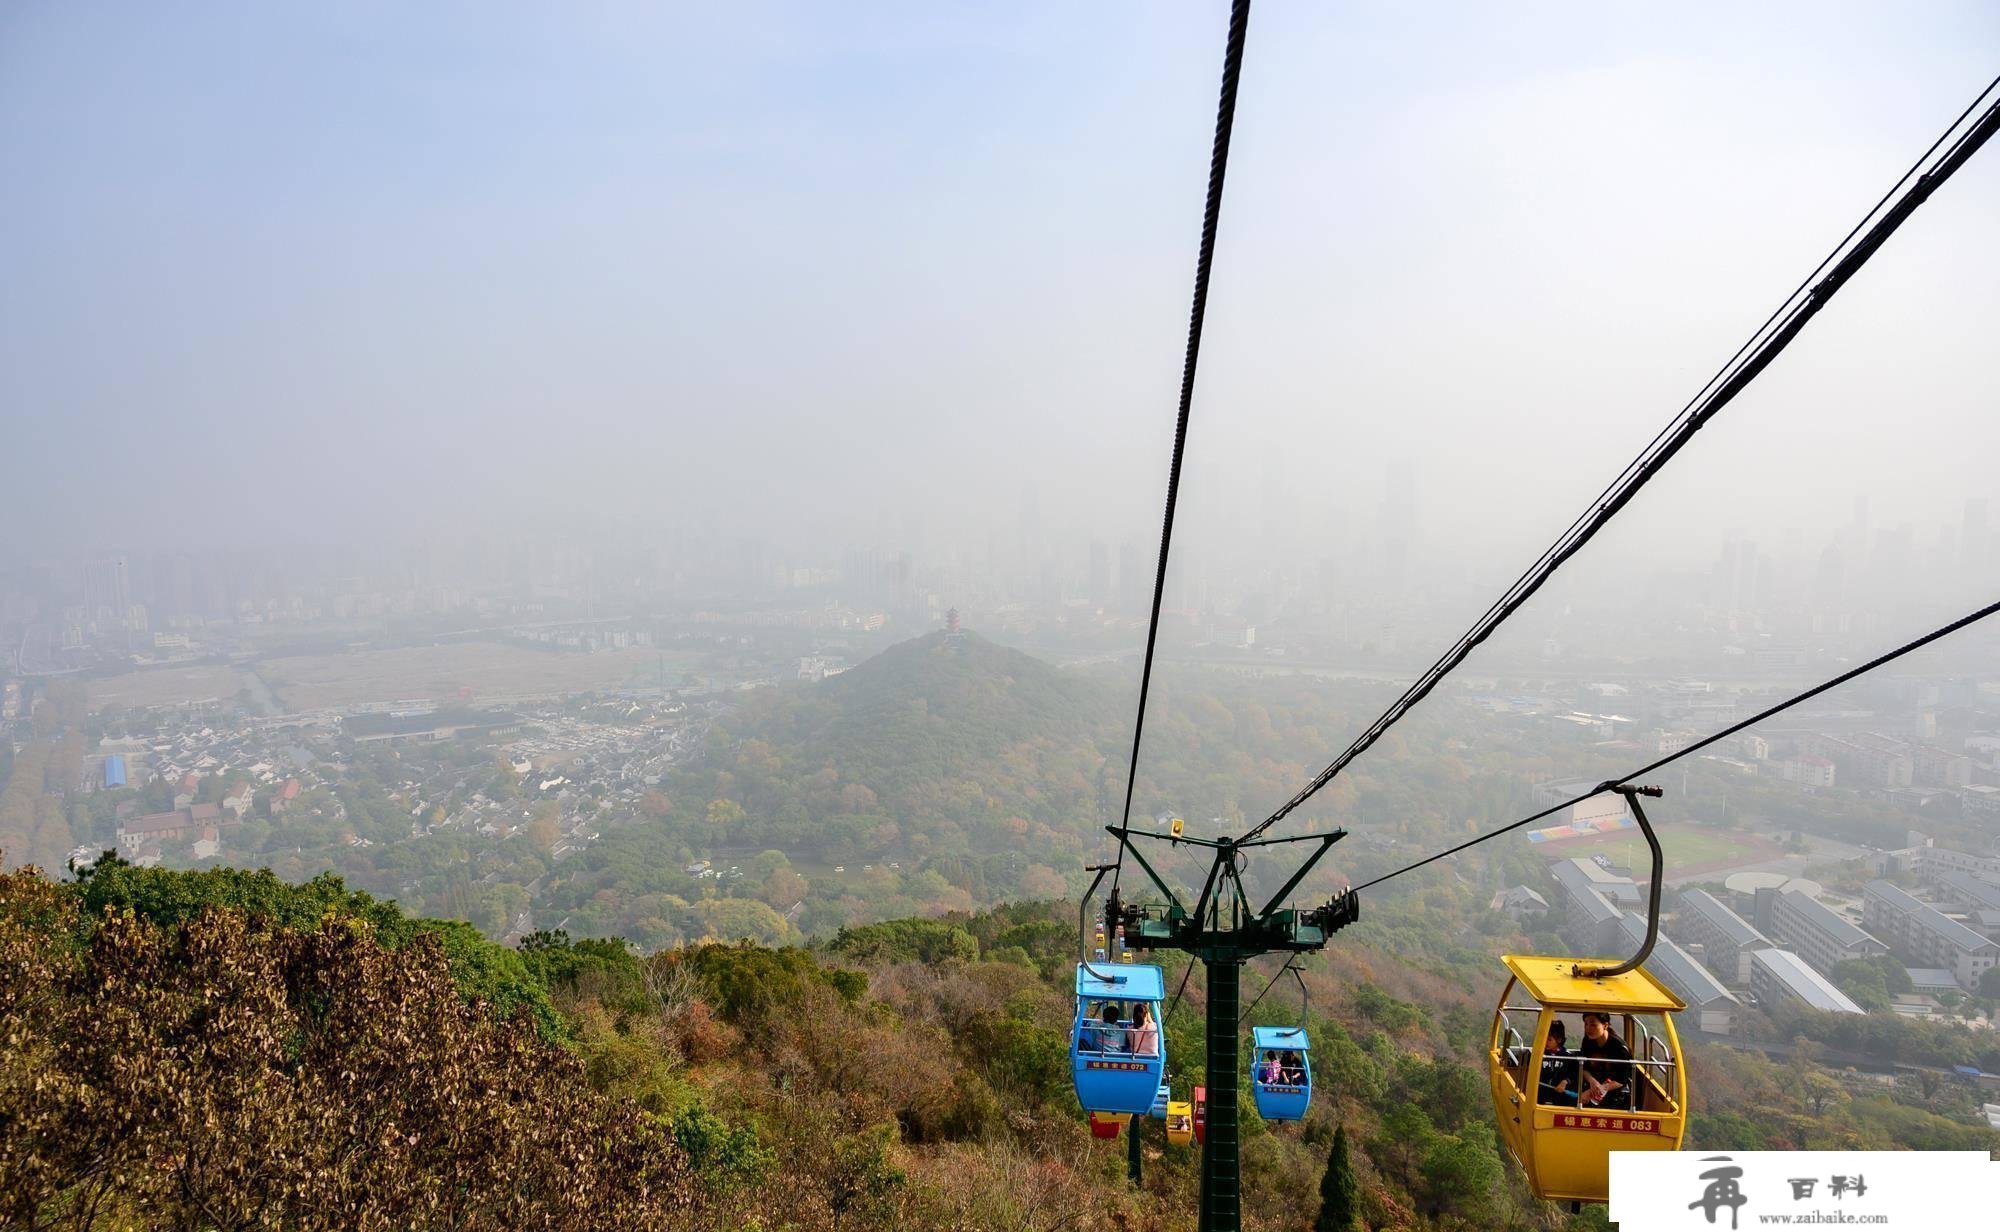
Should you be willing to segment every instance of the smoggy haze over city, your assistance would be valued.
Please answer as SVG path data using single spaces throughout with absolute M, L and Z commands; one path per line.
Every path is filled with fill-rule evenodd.
M 344 544 L 458 535 L 753 535 L 812 551 L 861 544 L 944 552 L 1034 533 L 1070 552 L 1154 536 L 1184 335 L 1223 12 L 1213 4 L 693 8 L 489 6 L 111 6 L 9 5 L 0 39 L 0 413 L 6 419 L 15 555 Z M 1251 23 L 1258 66 L 1242 98 L 1184 491 L 1186 562 L 1338 558 L 1380 526 L 1387 475 L 1407 475 L 1418 529 L 1415 565 L 1510 577 L 1692 393 L 1988 80 L 2000 9 L 1962 5 L 1696 5 L 1645 14 L 1590 6 L 1265 6 Z M 2000 385 L 1990 345 L 2000 315 L 2000 159 L 1988 155 L 1932 200 L 1828 312 L 1594 547 L 1574 586 L 1607 586 L 1634 557 L 1701 568 L 1737 535 L 1813 555 L 1865 494 L 1873 527 L 1949 528 L 1993 483 Z M 1913 580 L 1940 615 L 2000 580 L 1991 557 Z

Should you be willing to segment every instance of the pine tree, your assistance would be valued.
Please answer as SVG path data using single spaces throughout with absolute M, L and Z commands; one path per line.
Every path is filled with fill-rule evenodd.
M 1322 1205 L 1314 1225 L 1314 1232 L 1352 1232 L 1357 1226 L 1356 1212 L 1357 1184 L 1348 1154 L 1347 1136 L 1343 1125 L 1337 1127 L 1321 1186 Z

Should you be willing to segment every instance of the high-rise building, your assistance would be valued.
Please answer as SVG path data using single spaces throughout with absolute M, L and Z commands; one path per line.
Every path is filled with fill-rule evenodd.
M 91 630 L 105 633 L 123 632 L 131 604 L 128 563 L 123 556 L 87 563 L 84 572 L 84 586 L 85 626 Z

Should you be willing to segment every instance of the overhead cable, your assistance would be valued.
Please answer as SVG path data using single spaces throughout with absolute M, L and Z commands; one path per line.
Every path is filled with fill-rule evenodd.
M 1146 642 L 1121 824 L 1130 818 L 1150 683 L 1156 647 L 1189 420 L 1205 318 L 1206 307 L 1251 0 L 1233 0 L 1231 11 L 1213 142 L 1174 439 L 1168 481 L 1159 553 Z M 1113 887 L 1115 896 L 1125 851 L 1120 845 Z
M 1238 1022 L 1239 1027 L 1248 1020 L 1250 1014 L 1271 990 L 1287 971 L 1295 970 L 1293 964 L 1288 960 L 1271 978 L 1260 992 L 1242 1011 L 1239 1015 Z
M 1717 414 L 1754 381 L 1915 210 L 1960 168 L 2000 127 L 2000 100 L 1991 104 L 1960 134 L 1960 129 L 2000 83 L 1996 77 L 1778 309 L 1602 493 L 1490 608 L 1344 751 L 1302 789 L 1245 836 L 1259 835 L 1304 803 L 1414 708 L 1618 513 Z M 1915 181 L 1886 210 L 1882 207 L 1915 176 Z M 1942 147 L 1946 150 L 1926 172 L 1916 174 Z
M 1189 958 L 1179 985 L 1165 1013 L 1160 1017 L 1163 1024 L 1168 1020 L 1177 1007 L 1186 988 L 1190 976 L 1195 964 L 1193 958 Z
M 2000 612 L 1999 600 L 1861 665 L 1655 761 L 1579 795 L 1354 887 L 1355 891 L 1372 887 L 1484 842 L 1540 821 L 1579 803 L 1643 777 L 1882 666 Z

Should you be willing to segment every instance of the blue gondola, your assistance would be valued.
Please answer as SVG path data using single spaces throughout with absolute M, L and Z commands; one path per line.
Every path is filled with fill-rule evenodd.
M 1158 965 L 1116 964 L 1100 968 L 1079 962 L 1076 981 L 1077 1007 L 1070 1048 L 1074 1086 L 1081 1105 L 1089 1111 L 1143 1115 L 1150 1113 L 1162 1088 L 1165 1068 L 1166 1038 L 1161 1016 L 1165 976 Z M 1157 1028 L 1156 1045 L 1146 1054 L 1149 1037 L 1140 1033 L 1134 1007 L 1145 1005 L 1147 1021 Z M 1115 1013 L 1107 1021 L 1105 1007 L 1115 1007 Z
M 1303 1119 L 1310 1104 L 1312 1087 L 1308 1037 L 1304 1028 L 1260 1026 L 1253 1029 L 1252 1076 L 1253 1099 L 1259 1115 L 1267 1121 L 1294 1121 Z

